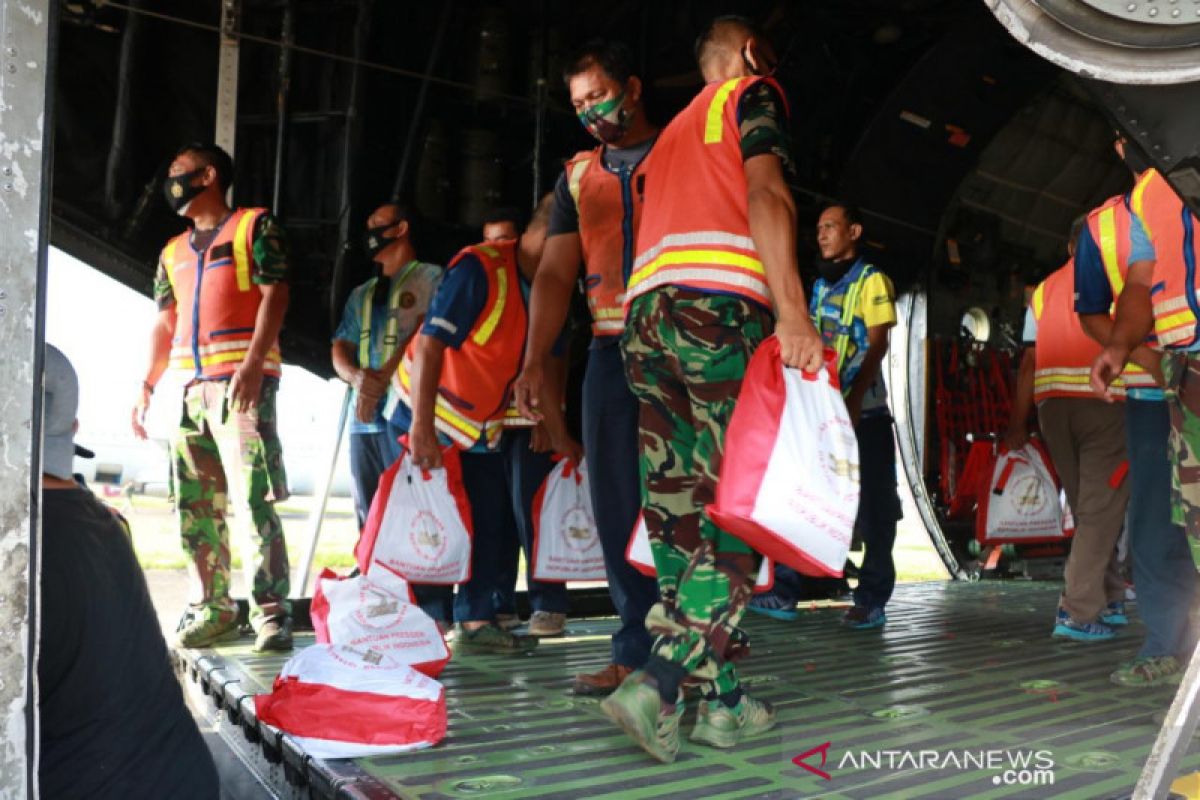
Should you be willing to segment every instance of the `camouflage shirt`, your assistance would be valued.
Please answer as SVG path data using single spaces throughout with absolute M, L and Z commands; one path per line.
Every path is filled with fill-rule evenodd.
M 267 213 L 263 213 L 256 222 L 253 240 L 253 254 L 251 278 L 256 285 L 268 285 L 284 282 L 288 279 L 288 251 L 285 230 Z M 159 310 L 164 310 L 175 304 L 176 299 L 160 254 L 153 285 L 153 296 Z M 192 232 L 192 244 L 206 250 L 215 235 L 217 228 L 210 232 Z
M 784 102 L 775 86 L 764 81 L 748 89 L 739 100 L 738 114 L 741 142 L 741 150 L 743 161 L 755 156 L 769 153 L 776 155 L 782 160 L 785 172 L 790 175 L 795 173 L 795 164 L 792 157 L 790 138 L 787 128 L 787 114 Z

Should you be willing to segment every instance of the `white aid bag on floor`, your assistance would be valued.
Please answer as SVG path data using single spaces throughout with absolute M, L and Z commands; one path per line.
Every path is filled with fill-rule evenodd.
M 987 491 L 980 496 L 977 517 L 977 540 L 983 545 L 1061 541 L 1071 535 L 1065 531 L 1063 505 L 1057 480 L 1045 451 L 1036 441 L 1032 440 L 1020 449 L 1001 452 L 996 459 Z
M 371 649 L 321 643 L 297 652 L 283 667 L 269 694 L 255 696 L 256 716 L 296 739 L 311 756 L 322 759 L 383 755 L 430 747 L 445 738 L 447 723 L 446 700 L 443 685 L 385 653 Z
M 639 514 L 626 551 L 626 561 L 642 574 L 648 577 L 656 577 L 656 570 L 647 529 L 643 516 Z M 774 565 L 770 558 L 764 557 L 760 566 L 753 589 L 755 594 L 770 591 L 774 583 Z
M 715 522 L 763 554 L 806 575 L 840 577 L 850 545 L 859 502 L 860 484 L 858 445 L 838 384 L 834 354 L 827 349 L 824 367 L 815 375 L 784 367 L 775 336 L 764 341 L 752 357 L 727 431 L 715 502 L 706 509 Z
M 436 622 L 414 602 L 410 588 L 404 580 L 385 569 L 376 569 L 372 574 L 343 578 L 327 568 L 318 578 L 311 604 L 310 614 L 317 642 L 345 645 L 358 649 L 370 649 L 389 655 L 431 677 L 437 677 L 450 659 L 449 650 Z
M 532 507 L 534 530 L 533 557 L 533 577 L 538 580 L 552 582 L 581 581 L 601 581 L 606 579 L 603 555 L 591 502 L 586 461 L 573 465 L 564 458 L 555 465 L 534 497 Z
M 458 451 L 452 447 L 443 450 L 443 469 L 423 470 L 413 466 L 411 454 L 406 447 L 397 461 L 383 473 L 355 552 L 360 571 L 369 575 L 381 566 L 415 584 L 456 584 L 469 580 L 471 564 L 471 511 L 462 482 Z

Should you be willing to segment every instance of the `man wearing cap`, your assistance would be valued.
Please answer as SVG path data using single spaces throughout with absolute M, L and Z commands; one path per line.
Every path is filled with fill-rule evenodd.
M 143 573 L 137 563 L 124 520 L 72 479 L 79 381 L 71 364 L 59 350 L 47 344 L 45 357 L 42 479 L 41 594 L 38 669 L 39 738 L 39 787 L 43 797 L 121 798 L 139 796 L 210 799 L 219 795 L 218 777 L 213 761 L 183 700 L 180 685 L 173 674 Z
M 224 197 L 233 177 L 233 159 L 216 145 L 196 143 L 182 147 L 171 163 L 164 187 L 168 205 L 194 226 L 169 241 L 160 256 L 153 289 L 159 312 L 151 332 L 149 365 L 131 417 L 134 434 L 145 439 L 144 419 L 156 384 L 168 368 L 187 379 L 179 426 L 171 447 L 172 474 L 183 548 L 189 557 L 194 583 L 191 605 L 180 624 L 178 643 L 184 647 L 203 647 L 237 637 L 237 605 L 230 595 L 229 533 L 225 518 L 227 495 L 232 494 L 241 521 L 250 521 L 255 550 L 245 561 L 251 594 L 250 621 L 256 632 L 254 650 L 289 650 L 292 646 L 289 569 L 283 529 L 273 504 L 288 497 L 281 447 L 276 428 L 275 401 L 282 366 L 278 340 L 288 302 L 288 264 L 283 231 L 263 208 L 229 208 Z

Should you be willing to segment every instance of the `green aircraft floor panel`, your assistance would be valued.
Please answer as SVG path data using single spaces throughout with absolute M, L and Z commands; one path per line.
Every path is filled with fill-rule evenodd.
M 1113 667 L 1135 654 L 1142 632 L 1136 616 L 1112 643 L 1088 644 L 1052 640 L 1049 635 L 1059 587 L 1052 583 L 940 583 L 901 585 L 890 607 L 885 629 L 853 632 L 838 625 L 841 609 L 826 603 L 803 607 L 799 620 L 789 623 L 749 616 L 752 654 L 741 669 L 751 692 L 777 706 L 779 725 L 768 734 L 726 752 L 685 741 L 675 764 L 663 765 L 648 758 L 600 713 L 597 700 L 570 694 L 572 675 L 604 666 L 616 620 L 571 620 L 565 638 L 545 641 L 530 655 L 456 657 L 443 673 L 450 723 L 447 740 L 429 751 L 357 760 L 354 766 L 399 797 L 426 800 L 461 798 L 805 798 L 908 800 L 915 798 L 1115 798 L 1129 795 L 1173 695 L 1174 687 L 1122 688 L 1108 682 Z M 244 689 L 267 689 L 286 658 L 257 656 L 243 643 L 216 649 L 239 675 Z M 1200 749 L 1194 741 L 1182 772 L 1200 771 Z M 690 732 L 695 708 L 688 708 L 682 731 Z

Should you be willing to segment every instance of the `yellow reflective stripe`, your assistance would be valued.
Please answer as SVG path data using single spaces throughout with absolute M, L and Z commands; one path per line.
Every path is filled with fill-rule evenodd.
M 1131 194 L 1131 202 L 1132 210 L 1141 221 L 1149 239 L 1153 241 L 1153 234 L 1145 218 L 1144 211 L 1144 194 L 1149 183 L 1158 174 L 1152 169 L 1147 171 L 1145 175 L 1138 182 Z
M 373 294 L 378 278 L 371 278 L 366 284 L 360 319 L 360 330 L 358 363 L 360 367 L 369 367 L 369 356 L 370 334 L 372 320 Z
M 724 82 L 714 95 L 707 112 L 703 143 L 710 144 L 721 142 L 723 134 L 723 117 L 724 107 L 730 93 L 736 88 L 740 78 L 733 78 Z
M 1118 296 L 1123 292 L 1124 280 L 1119 262 L 1116 230 L 1115 207 L 1111 206 L 1102 210 L 1098 219 L 1099 234 L 1100 238 L 1099 245 L 1104 266 L 1110 282 L 1114 297 Z
M 435 397 L 435 426 L 464 447 L 469 447 L 475 443 L 483 432 L 483 428 L 462 416 L 439 393 Z M 406 354 L 401 363 L 399 370 L 400 385 L 399 398 L 411 408 L 413 404 L 411 394 L 411 381 L 412 359 Z
M 499 323 L 506 307 L 509 277 L 506 270 L 502 267 L 496 271 L 497 291 L 497 298 L 487 317 L 473 335 L 472 340 L 478 345 L 483 346 L 489 341 Z
M 1034 317 L 1040 323 L 1044 308 L 1044 283 L 1040 283 L 1036 288 L 1031 299 L 1031 305 Z
M 683 247 L 710 247 L 716 249 L 734 249 L 757 252 L 752 238 L 723 231 L 697 231 L 683 234 L 668 234 L 653 246 L 638 255 L 634 264 L 635 272 L 658 257 L 666 248 Z
M 499 251 L 493 247 L 483 244 L 475 246 L 479 250 L 490 257 L 495 258 L 499 256 Z
M 619 307 L 614 308 L 608 307 L 598 307 L 592 310 L 595 321 L 599 322 L 603 319 L 612 319 L 623 320 L 624 316 L 623 308 Z
M 178 239 L 172 239 L 166 246 L 162 255 L 164 268 L 167 274 L 168 281 L 171 285 L 173 292 L 175 287 L 175 251 L 178 245 Z
M 572 165 L 568 177 L 568 187 L 569 193 L 578 209 L 582 176 L 590 163 L 591 158 L 584 158 Z
M 677 265 L 710 264 L 742 268 L 755 274 L 765 276 L 765 271 L 761 261 L 753 257 L 722 250 L 681 250 L 663 253 L 633 274 L 630 280 L 631 285 L 647 279 L 662 268 Z
M 258 215 L 244 210 L 238 222 L 233 243 L 234 258 L 236 270 L 236 278 L 238 289 L 244 292 L 250 290 L 251 282 L 250 278 L 251 256 L 247 248 L 247 243 L 250 227 Z
M 232 351 L 230 352 L 220 353 L 201 357 L 201 366 L 206 366 L 227 363 L 243 361 L 248 351 Z M 278 365 L 278 355 L 274 358 L 269 356 L 264 361 L 264 366 Z
M 1182 326 L 1191 326 L 1195 319 L 1189 310 L 1165 316 L 1156 321 L 1156 328 L 1161 329 L 1170 329 Z

